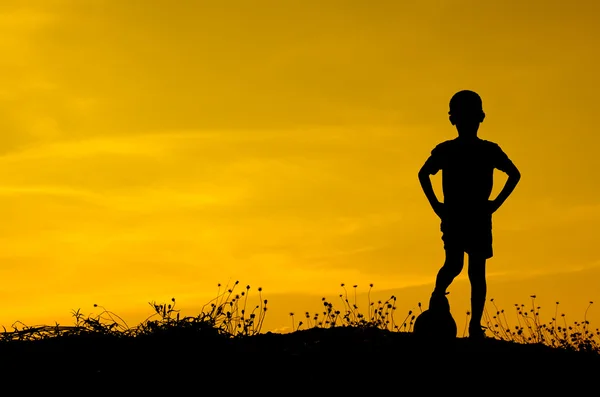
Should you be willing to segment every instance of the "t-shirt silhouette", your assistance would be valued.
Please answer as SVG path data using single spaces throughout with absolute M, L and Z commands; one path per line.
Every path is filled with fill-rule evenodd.
M 493 183 L 493 172 L 495 168 L 505 172 L 511 165 L 511 161 L 508 157 L 496 143 L 478 138 L 464 139 L 459 137 L 439 144 L 432 150 L 428 163 L 429 168 L 433 176 L 442 169 L 442 185 L 445 210 L 454 213 L 469 213 L 474 215 L 485 209 L 492 191 Z

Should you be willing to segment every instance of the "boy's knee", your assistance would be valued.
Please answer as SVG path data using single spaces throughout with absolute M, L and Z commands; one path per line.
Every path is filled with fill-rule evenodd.
M 485 274 L 485 270 L 478 269 L 474 269 L 470 267 L 468 270 L 468 276 L 471 282 L 472 283 L 477 284 L 481 284 L 485 285 L 486 279 Z
M 454 277 L 458 276 L 462 271 L 463 267 L 463 263 L 459 261 L 446 261 L 444 264 L 442 269 L 448 274 L 452 275 Z

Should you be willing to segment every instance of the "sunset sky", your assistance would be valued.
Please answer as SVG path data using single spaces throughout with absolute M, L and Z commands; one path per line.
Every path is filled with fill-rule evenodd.
M 175 298 L 182 311 L 191 314 L 217 294 L 217 284 L 238 280 L 251 286 L 251 297 L 259 285 L 271 308 L 264 327 L 284 332 L 290 325 L 289 312 L 319 309 L 321 297 L 336 298 L 343 282 L 365 293 L 372 282 L 379 297 L 398 296 L 399 315 L 427 301 L 444 255 L 438 221 L 419 186 L 417 172 L 435 145 L 457 135 L 447 116 L 449 99 L 457 90 L 472 89 L 481 94 L 487 116 L 478 135 L 498 143 L 523 173 L 519 186 L 494 217 L 494 257 L 488 263 L 488 297 L 507 310 L 534 294 L 550 320 L 556 300 L 571 320 L 581 320 L 589 301 L 600 301 L 600 140 L 598 127 L 600 78 L 600 3 L 595 1 L 289 0 L 196 0 L 8 0 L 0 4 L 0 256 L 0 325 L 71 323 L 71 309 L 93 314 L 100 304 L 134 323 L 152 313 L 148 302 Z M 459 329 L 470 299 L 466 270 L 448 290 Z M 593 326 L 600 326 L 600 307 L 592 306 L 587 314 Z M 495 195 L 507 177 L 497 170 Z M 440 194 L 440 173 L 433 178 L 436 191 Z

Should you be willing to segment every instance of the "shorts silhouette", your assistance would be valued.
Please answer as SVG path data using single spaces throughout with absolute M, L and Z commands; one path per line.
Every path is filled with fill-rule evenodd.
M 492 214 L 484 211 L 452 212 L 445 214 L 441 222 L 442 239 L 444 243 L 444 249 L 447 251 L 460 251 L 465 252 L 470 255 L 481 257 L 488 259 L 493 256 L 492 239 Z

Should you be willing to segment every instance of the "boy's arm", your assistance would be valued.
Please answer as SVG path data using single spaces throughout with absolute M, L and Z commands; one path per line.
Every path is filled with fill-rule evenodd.
M 501 191 L 496 198 L 492 202 L 492 207 L 491 209 L 493 213 L 501 206 L 510 195 L 513 191 L 519 182 L 521 177 L 520 171 L 517 168 L 511 161 L 508 161 L 506 165 L 501 169 L 509 176 L 504 186 Z
M 425 163 L 418 173 L 418 177 L 422 188 L 432 208 L 437 215 L 441 218 L 443 213 L 443 204 L 438 200 L 436 196 L 431 182 L 430 175 L 435 175 L 438 171 L 436 167 L 432 167 L 431 156 Z

